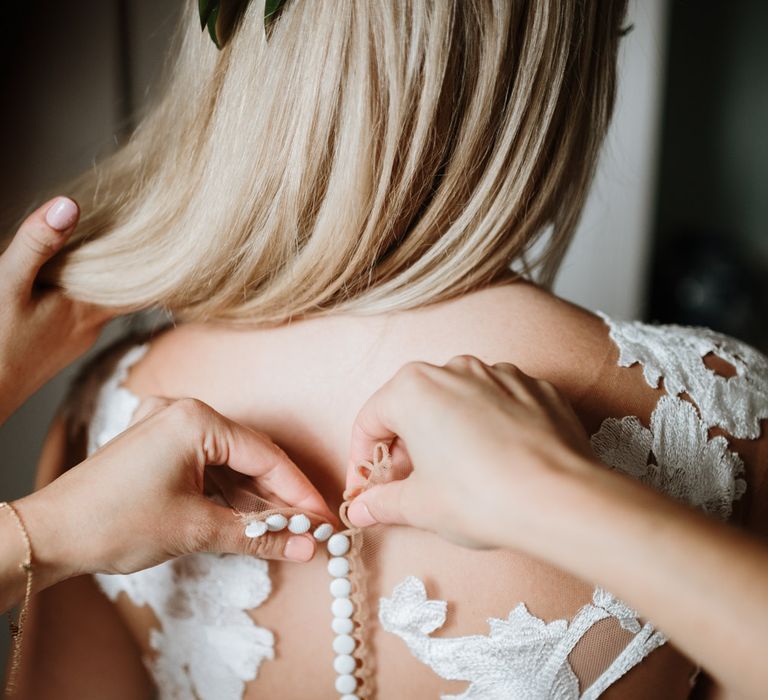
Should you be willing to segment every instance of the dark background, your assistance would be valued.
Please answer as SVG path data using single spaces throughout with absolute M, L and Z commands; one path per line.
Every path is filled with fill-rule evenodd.
M 657 190 L 656 221 L 653 232 L 653 254 L 646 316 L 652 320 L 709 326 L 757 345 L 765 351 L 768 346 L 768 106 L 768 4 L 759 0 L 740 0 L 736 2 L 674 2 L 671 7 L 667 76 L 661 134 L 661 156 Z

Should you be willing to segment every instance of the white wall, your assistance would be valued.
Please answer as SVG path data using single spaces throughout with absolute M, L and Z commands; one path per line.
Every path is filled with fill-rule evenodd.
M 630 0 L 628 21 L 635 27 L 623 40 L 620 57 L 619 84 L 616 108 L 596 177 L 577 235 L 565 260 L 555 287 L 556 293 L 584 306 L 624 318 L 639 317 L 643 312 L 655 190 L 665 55 L 668 4 L 666 0 Z

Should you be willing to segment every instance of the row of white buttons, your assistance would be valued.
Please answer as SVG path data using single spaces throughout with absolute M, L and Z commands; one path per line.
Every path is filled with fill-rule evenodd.
M 347 576 L 351 567 L 346 555 L 350 548 L 350 539 L 344 534 L 334 534 L 327 542 L 328 551 L 332 556 L 328 564 L 328 570 L 333 579 L 330 585 L 330 591 L 334 599 L 331 606 L 333 616 L 332 627 L 337 636 L 333 642 L 333 649 L 336 654 L 334 662 L 334 669 L 338 674 L 335 685 L 336 689 L 342 696 L 341 700 L 360 700 L 354 693 L 359 681 L 354 675 L 356 661 L 352 654 L 356 645 L 355 639 L 351 636 L 354 626 L 352 619 L 354 606 L 350 598 L 352 586 Z
M 359 681 L 354 675 L 356 661 L 352 654 L 356 645 L 355 639 L 351 636 L 354 626 L 352 619 L 354 606 L 350 597 L 352 586 L 347 576 L 350 570 L 349 560 L 344 556 L 350 550 L 350 539 L 342 534 L 331 534 L 334 528 L 325 522 L 316 528 L 313 535 L 317 541 L 327 541 L 327 549 L 332 556 L 328 564 L 328 571 L 333 578 L 329 588 L 334 599 L 331 608 L 333 614 L 332 629 L 337 634 L 333 642 L 333 649 L 336 654 L 334 661 L 334 669 L 338 675 L 335 685 L 338 692 L 342 695 L 341 700 L 360 700 L 354 693 Z M 293 515 L 290 520 L 281 514 L 272 514 L 265 519 L 249 522 L 246 526 L 245 535 L 252 538 L 263 536 L 266 532 L 277 532 L 286 528 L 294 534 L 303 534 L 310 529 L 311 524 L 307 516 L 301 514 Z
M 280 531 L 287 528 L 292 534 L 303 534 L 309 531 L 311 523 L 308 517 L 303 514 L 298 514 L 291 516 L 290 520 L 281 514 L 272 514 L 264 520 L 257 520 L 249 522 L 246 526 L 245 531 L 245 535 L 250 538 L 257 538 L 269 531 L 272 532 Z M 331 525 L 327 523 L 323 523 L 316 528 L 313 535 L 317 541 L 325 541 L 331 536 L 333 529 Z

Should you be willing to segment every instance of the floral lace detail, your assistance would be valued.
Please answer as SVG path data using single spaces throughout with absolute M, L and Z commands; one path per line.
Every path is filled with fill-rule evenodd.
M 274 636 L 272 632 L 257 625 L 245 611 L 260 606 L 272 592 L 267 562 L 253 557 L 234 555 L 195 554 L 183 557 L 128 575 L 97 574 L 93 577 L 110 600 L 115 600 L 120 592 L 125 592 L 136 606 L 150 605 L 161 627 L 150 631 L 150 646 L 155 652 L 154 658 L 144 660 L 152 674 L 162 700 L 241 700 L 245 689 L 245 683 L 256 678 L 260 664 L 266 659 L 274 659 Z M 128 350 L 120 359 L 112 373 L 99 388 L 88 428 L 88 455 L 127 428 L 141 399 L 122 385 L 132 365 L 139 361 L 148 349 L 148 345 L 139 345 Z
M 619 365 L 626 368 L 638 362 L 642 364 L 644 377 L 650 386 L 658 388 L 661 378 L 668 394 L 675 396 L 684 392 L 689 395 L 698 408 L 705 427 L 719 426 L 736 438 L 756 439 L 760 434 L 760 421 L 768 417 L 768 359 L 752 347 L 732 338 L 707 329 L 672 325 L 653 325 L 636 322 L 615 321 L 602 312 L 597 312 L 610 328 L 610 336 L 620 350 Z M 732 365 L 736 373 L 733 377 L 720 376 L 704 364 L 703 358 L 712 353 Z
M 89 455 L 124 430 L 130 424 L 133 414 L 140 402 L 140 398 L 126 389 L 122 385 L 126 378 L 130 368 L 144 356 L 149 346 L 145 344 L 131 348 L 120 359 L 114 371 L 100 387 L 96 398 L 93 415 L 90 420 L 88 428 L 88 436 L 87 451 Z
M 728 450 L 728 441 L 720 435 L 709 440 L 707 427 L 699 417 L 693 405 L 674 396 L 663 396 L 659 400 L 651 417 L 650 429 L 644 427 L 636 417 L 612 418 L 604 420 L 599 431 L 591 437 L 591 443 L 596 455 L 606 464 L 653 487 L 683 502 L 725 520 L 732 514 L 732 503 L 743 495 L 747 484 L 740 476 L 744 471 L 742 459 L 735 453 Z
M 441 695 L 442 700 L 506 700 L 513 698 L 532 700 L 570 700 L 594 698 L 665 640 L 649 624 L 641 625 L 632 610 L 600 588 L 595 590 L 592 602 L 581 608 L 570 623 L 565 620 L 546 622 L 530 614 L 523 602 L 518 604 L 506 619 L 488 618 L 490 634 L 451 638 L 434 638 L 429 635 L 443 625 L 446 618 L 447 602 L 427 599 L 424 583 L 412 575 L 395 587 L 391 598 L 381 598 L 378 616 L 384 629 L 401 637 L 415 656 L 446 680 L 470 681 L 469 687 L 459 695 Z M 581 696 L 579 682 L 568 661 L 568 656 L 582 638 L 596 623 L 610 617 L 616 618 L 623 628 L 637 633 L 629 645 Z
M 256 625 L 245 610 L 259 606 L 269 596 L 271 589 L 267 562 L 249 556 L 198 554 L 186 556 L 130 575 L 95 575 L 97 582 L 110 599 L 115 600 L 120 592 L 125 592 L 136 606 L 149 605 L 158 619 L 161 628 L 150 630 L 150 646 L 156 653 L 155 659 L 145 660 L 163 699 L 238 700 L 242 697 L 246 682 L 254 679 L 263 660 L 274 658 L 274 637 L 272 632 Z

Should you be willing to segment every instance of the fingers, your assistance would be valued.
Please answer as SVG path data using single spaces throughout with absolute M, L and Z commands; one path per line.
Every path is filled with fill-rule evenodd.
M 135 410 L 128 426 L 134 425 L 168 407 L 173 403 L 172 399 L 156 396 L 152 396 L 142 399 L 140 404 Z
M 184 399 L 174 403 L 173 407 L 189 425 L 198 427 L 197 442 L 203 447 L 206 464 L 214 465 L 225 464 L 236 471 L 252 477 L 257 481 L 260 488 L 273 494 L 289 506 L 316 514 L 335 524 L 339 522 L 313 484 L 284 451 L 274 444 L 268 436 L 241 425 L 223 416 L 202 402 L 191 399 Z
M 422 520 L 419 516 L 420 510 L 411 506 L 414 502 L 413 494 L 414 482 L 411 477 L 372 487 L 356 498 L 350 505 L 347 511 L 347 516 L 352 524 L 358 527 L 364 527 L 377 523 L 409 525 L 415 527 L 423 527 Z M 425 502 L 422 507 L 428 507 Z
M 401 367 L 395 375 L 368 399 L 358 413 L 352 428 L 350 455 L 346 483 L 347 489 L 353 489 L 362 485 L 363 481 L 357 473 L 357 466 L 360 462 L 371 459 L 376 443 L 381 442 L 391 443 L 392 466 L 404 473 L 410 472 L 411 466 L 407 451 L 407 435 L 400 434 L 402 430 L 414 430 L 414 419 L 421 412 L 434 411 L 443 401 L 456 397 L 459 385 L 474 380 L 494 381 L 489 375 L 494 371 L 477 358 L 469 355 L 458 355 L 441 367 L 424 362 L 411 362 Z
M 106 307 L 95 304 L 84 302 L 78 302 L 83 316 L 91 324 L 98 326 L 102 326 L 114 319 L 124 314 L 129 312 L 129 310 L 115 307 Z
M 497 381 L 504 385 L 513 397 L 530 406 L 540 406 L 544 405 L 556 408 L 570 408 L 570 405 L 565 398 L 551 382 L 529 376 L 517 367 L 509 363 L 498 363 L 493 365 L 492 370 Z
M 372 395 L 365 403 L 356 416 L 352 429 L 350 451 L 350 459 L 347 480 L 348 487 L 356 480 L 355 466 L 361 462 L 371 459 L 375 445 L 379 442 L 384 442 L 389 445 L 396 436 L 391 417 L 389 413 L 393 390 L 391 380 Z
M 79 204 L 67 197 L 58 197 L 46 203 L 30 215 L 22 224 L 7 249 L 0 257 L 1 277 L 9 281 L 18 292 L 26 293 L 30 292 L 41 267 L 61 249 L 76 226 L 80 213 Z
M 245 524 L 228 508 L 207 501 L 205 515 L 207 526 L 205 530 L 208 534 L 205 542 L 201 543 L 204 550 L 219 553 L 245 554 L 265 559 L 304 562 L 311 560 L 317 550 L 317 542 L 311 533 L 313 528 L 307 533 L 295 534 L 286 529 L 276 532 L 269 532 L 257 537 L 248 537 L 245 533 Z M 319 519 L 316 524 L 320 524 Z
M 254 477 L 259 483 L 260 487 L 275 495 L 289 506 L 320 515 L 334 523 L 338 523 L 338 518 L 332 512 L 323 498 L 309 479 L 289 457 L 286 453 L 271 441 L 267 436 L 233 423 L 228 432 L 231 441 L 228 448 L 229 458 L 227 463 L 232 469 Z
M 419 400 L 423 404 L 433 384 L 433 375 L 441 369 L 426 362 L 410 362 L 405 365 L 366 401 L 358 413 L 352 427 L 349 459 L 346 482 L 349 489 L 361 485 L 362 481 L 356 471 L 357 464 L 371 460 L 377 442 L 384 442 L 391 446 L 390 451 L 393 467 L 402 473 L 409 471 L 410 463 L 404 438 L 400 433 L 401 426 L 407 426 L 412 423 L 407 416 L 408 411 L 415 409 L 414 402 Z
M 489 368 L 489 373 L 493 380 L 509 394 L 513 398 L 525 403 L 531 402 L 534 393 L 538 393 L 537 388 L 537 384 L 540 380 L 534 378 L 528 375 L 515 365 L 507 362 L 494 363 L 496 364 Z
M 472 381 L 484 381 L 500 386 L 493 376 L 494 370 L 476 357 L 468 355 L 458 355 L 441 367 L 424 362 L 411 362 L 406 364 L 386 383 L 368 399 L 358 413 L 352 428 L 350 455 L 347 474 L 347 489 L 360 485 L 361 481 L 356 472 L 356 467 L 361 461 L 370 460 L 377 442 L 392 443 L 392 453 L 393 465 L 407 462 L 407 436 L 400 434 L 400 430 L 413 430 L 413 419 L 419 412 L 435 410 L 446 400 L 457 397 L 459 388 Z M 397 461 L 395 457 L 396 448 L 400 450 Z

